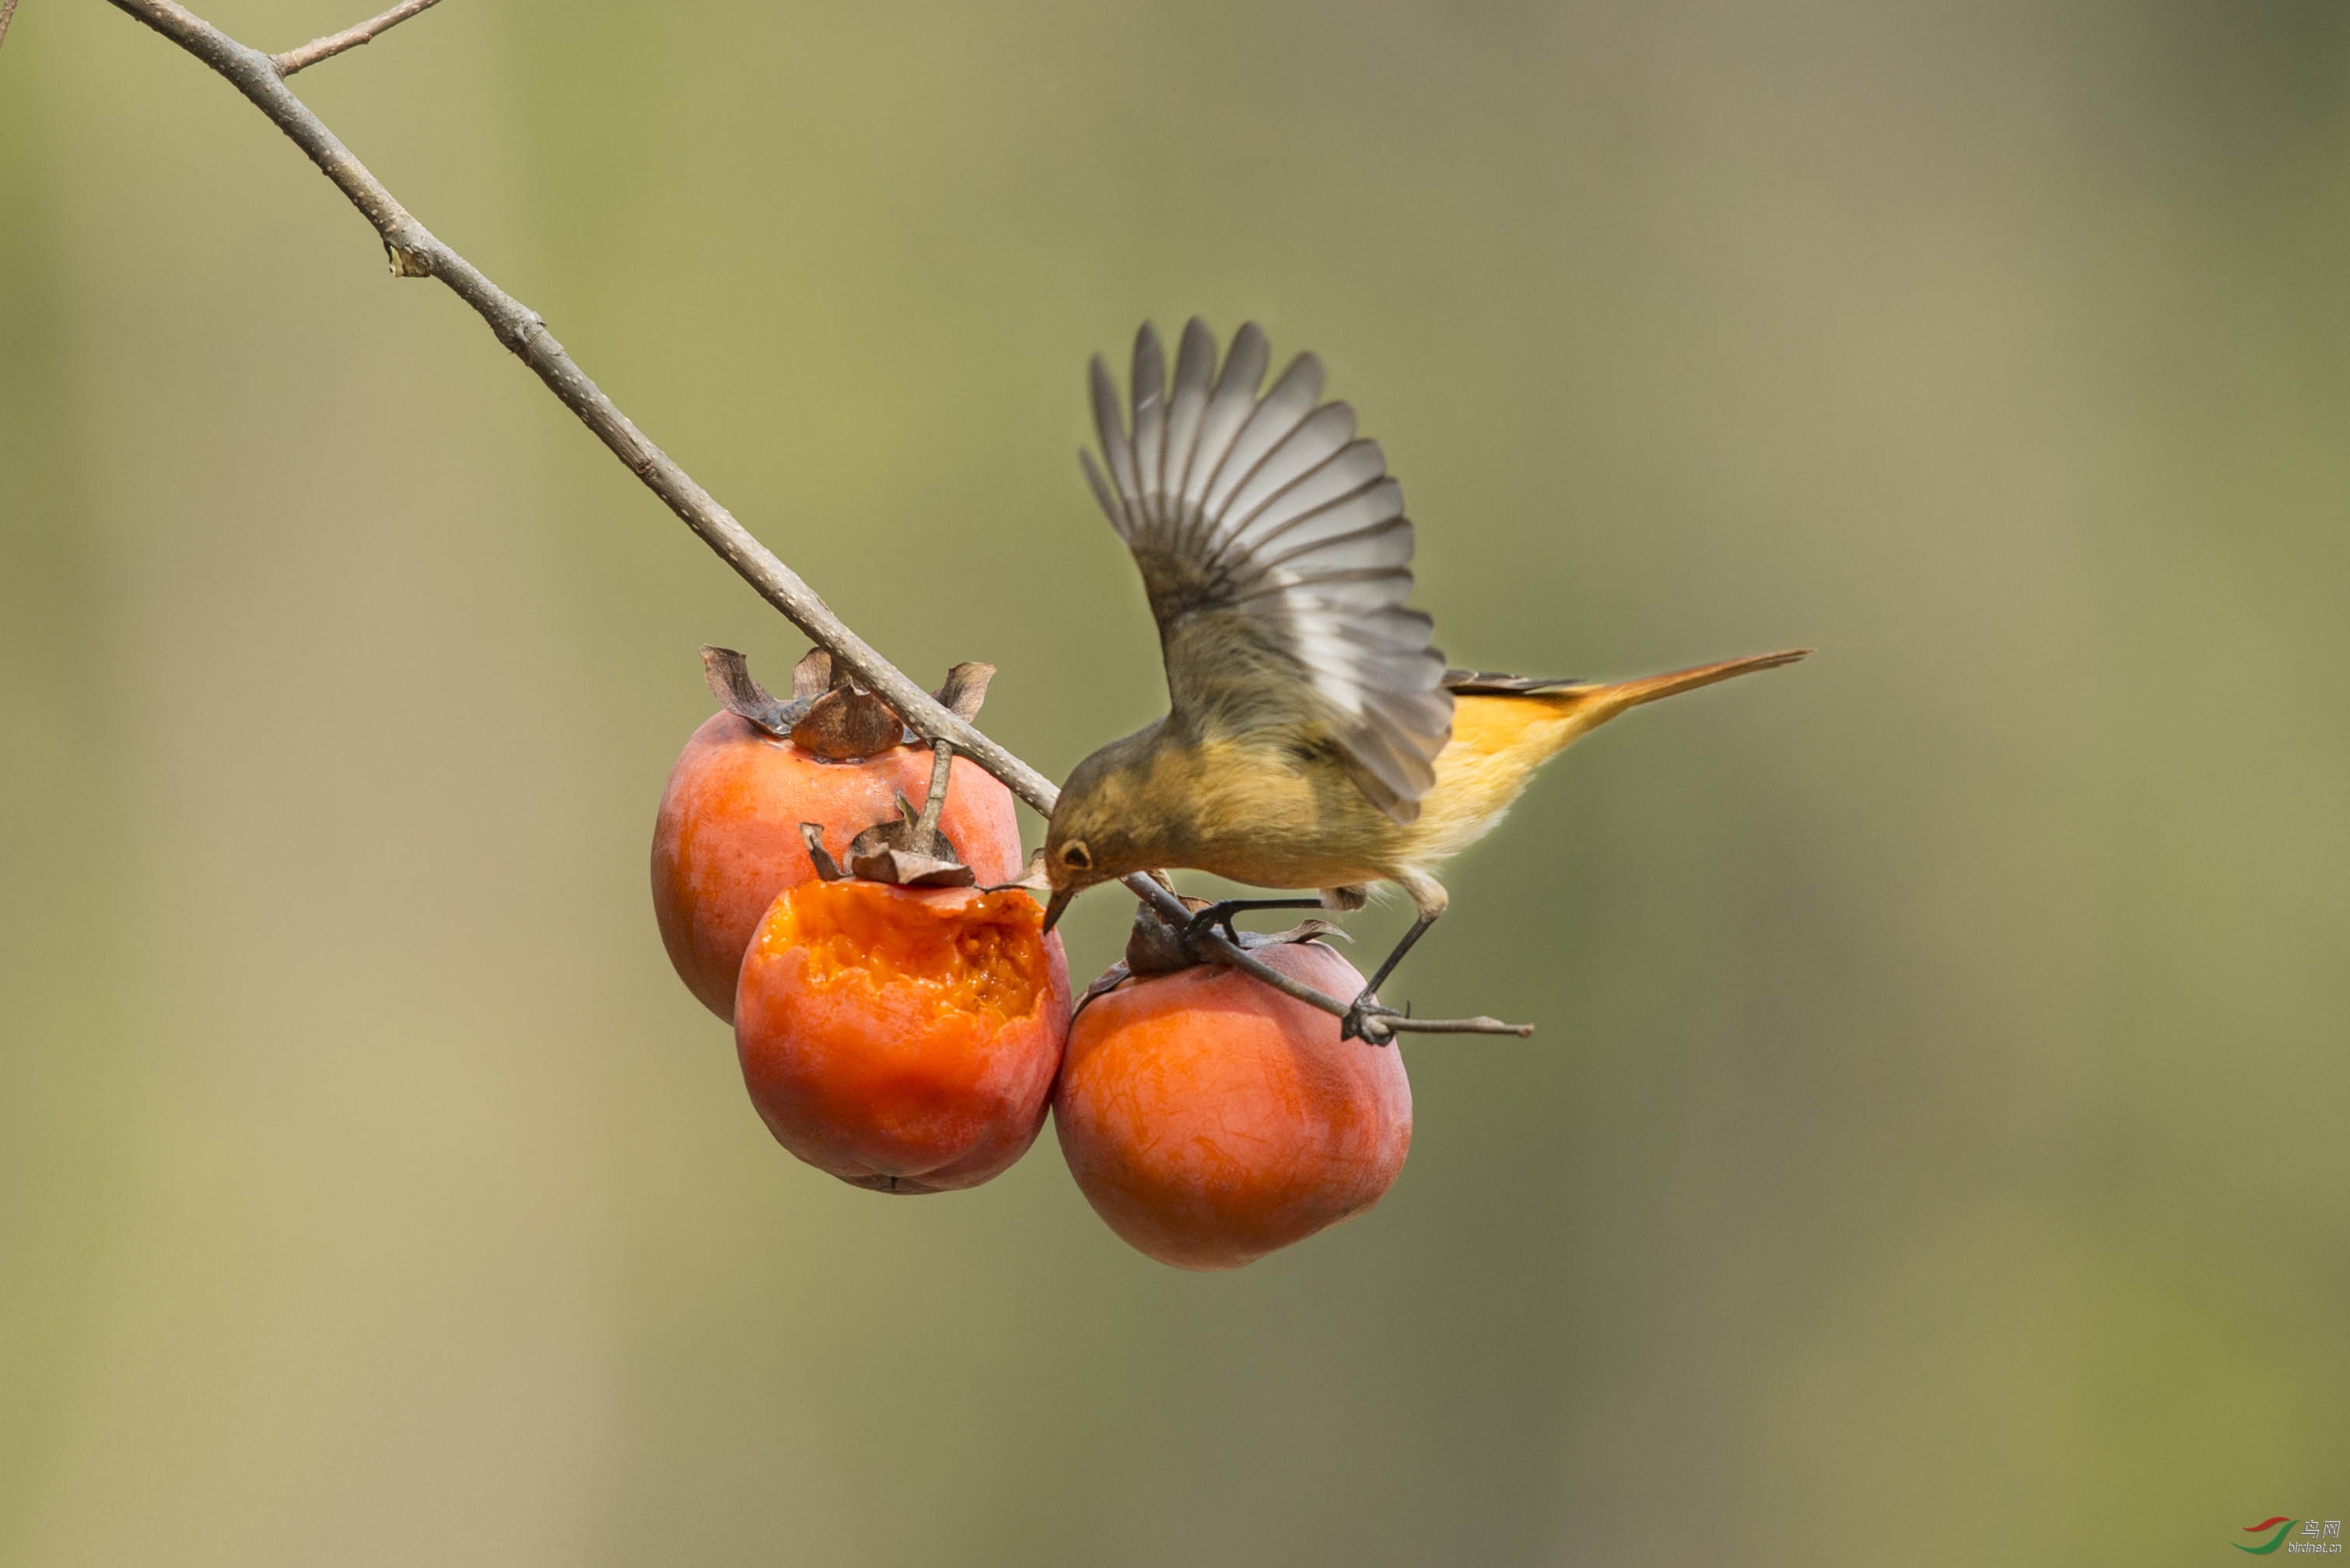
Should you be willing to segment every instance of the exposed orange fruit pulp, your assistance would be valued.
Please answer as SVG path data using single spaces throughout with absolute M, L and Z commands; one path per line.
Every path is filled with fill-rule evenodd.
M 1041 932 L 1041 909 L 1021 892 L 908 888 L 849 880 L 803 884 L 775 899 L 743 964 L 734 1008 L 738 1052 L 750 1097 L 777 1140 L 801 1158 L 852 1184 L 899 1193 L 976 1186 L 1011 1166 L 1036 1137 L 1067 1035 L 1070 992 L 1059 940 Z
M 874 990 L 912 986 L 944 1010 L 990 1013 L 999 1021 L 1026 1016 L 1045 983 L 1045 950 L 1040 937 L 1041 915 L 1034 901 L 1015 889 L 985 894 L 960 908 L 907 901 L 879 884 L 811 884 L 789 890 L 759 934 L 761 944 L 797 945 L 808 950 L 808 982 L 823 991 L 853 984 Z

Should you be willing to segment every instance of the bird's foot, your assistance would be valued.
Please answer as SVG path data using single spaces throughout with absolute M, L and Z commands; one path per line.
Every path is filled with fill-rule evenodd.
M 1186 927 L 1183 939 L 1186 949 L 1218 927 L 1235 946 L 1242 945 L 1242 935 L 1232 919 L 1237 913 L 1263 909 L 1314 909 L 1322 907 L 1317 899 L 1266 899 L 1232 898 L 1210 903 L 1196 911 Z
M 1391 1042 L 1394 1033 L 1381 1020 L 1407 1016 L 1407 1012 L 1382 1005 L 1367 990 L 1357 997 L 1341 1020 L 1340 1039 L 1360 1038 L 1374 1045 L 1383 1045 Z
M 1221 925 L 1229 940 L 1237 943 L 1238 932 L 1233 923 L 1234 901 L 1225 900 L 1209 905 L 1194 913 L 1184 930 L 1183 940 L 1186 949 Z

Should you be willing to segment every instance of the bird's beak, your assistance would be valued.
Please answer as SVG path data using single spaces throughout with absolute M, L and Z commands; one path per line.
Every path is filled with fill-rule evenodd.
M 1042 928 L 1044 932 L 1050 932 L 1068 905 L 1081 889 L 1074 885 L 1055 890 L 1046 905 Z

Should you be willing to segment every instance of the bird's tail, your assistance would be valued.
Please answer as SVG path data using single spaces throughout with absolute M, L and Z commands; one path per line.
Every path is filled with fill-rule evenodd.
M 1648 702 L 1750 673 L 1795 662 L 1814 650 L 1805 648 L 1731 659 L 1619 682 L 1543 681 L 1457 671 L 1447 681 L 1456 694 L 1456 736 L 1467 729 L 1495 731 L 1492 741 L 1477 749 L 1532 751 L 1523 765 L 1532 765 L 1620 713 Z M 1476 702 L 1480 699 L 1503 699 L 1490 705 Z
M 1785 650 L 1711 663 L 1631 680 L 1567 687 L 1541 694 L 1555 701 L 1560 711 L 1581 720 L 1575 732 L 1582 733 L 1634 707 L 1741 676 L 1796 662 L 1814 651 L 1810 649 Z
M 1492 827 L 1542 763 L 1586 732 L 1630 708 L 1667 696 L 1795 661 L 1813 650 L 1794 649 L 1719 662 L 1617 683 L 1546 680 L 1467 670 L 1448 670 L 1444 683 L 1455 699 L 1451 742 L 1439 758 L 1437 784 L 1422 802 L 1423 812 L 1413 845 L 1430 860 L 1454 853 Z

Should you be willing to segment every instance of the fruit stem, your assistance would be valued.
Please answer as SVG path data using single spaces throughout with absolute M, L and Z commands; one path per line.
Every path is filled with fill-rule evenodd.
M 952 743 L 943 739 L 936 739 L 932 742 L 934 760 L 925 802 L 915 826 L 912 841 L 917 846 L 928 846 L 938 828 L 946 799 L 954 752 Z

